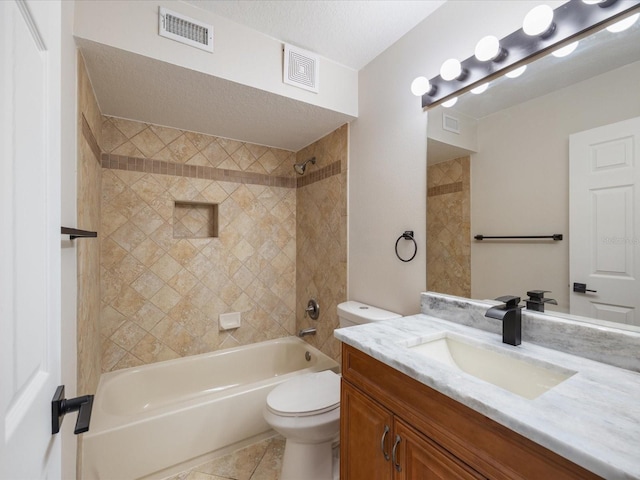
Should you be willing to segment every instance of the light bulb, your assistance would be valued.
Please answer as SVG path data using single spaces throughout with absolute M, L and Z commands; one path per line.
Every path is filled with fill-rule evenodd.
M 522 75 L 525 71 L 527 67 L 526 65 L 523 66 L 518 68 L 507 73 L 505 75 L 509 78 L 516 78 Z
M 440 70 L 440 74 L 443 79 L 448 81 L 453 80 L 461 76 L 462 72 L 462 68 L 461 63 L 456 59 L 452 58 L 445 61 L 442 65 Z
M 523 22 L 523 29 L 525 33 L 530 36 L 541 36 L 550 32 L 553 27 L 553 9 L 547 5 L 539 5 L 527 13 Z
M 553 56 L 560 58 L 570 55 L 577 47 L 579 43 L 580 42 L 576 41 L 557 50 L 553 52 L 552 53 Z
M 423 76 L 420 76 L 413 80 L 411 87 L 411 92 L 416 96 L 420 97 L 424 95 L 432 89 L 431 85 L 427 78 Z
M 637 21 L 640 16 L 640 12 L 630 16 L 626 18 L 607 27 L 607 31 L 614 33 L 618 33 L 623 31 L 629 28 Z
M 449 108 L 453 106 L 457 103 L 458 97 L 455 97 L 441 104 L 445 108 Z
M 480 61 L 488 61 L 493 60 L 500 56 L 502 50 L 499 43 L 499 40 L 494 36 L 489 35 L 482 38 L 477 44 L 475 48 L 475 57 Z
M 475 88 L 470 90 L 472 94 L 480 94 L 486 91 L 489 85 L 489 82 L 487 82 Z

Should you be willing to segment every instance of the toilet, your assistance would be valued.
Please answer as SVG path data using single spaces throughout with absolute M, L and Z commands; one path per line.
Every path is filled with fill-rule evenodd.
M 339 438 L 340 410 L 340 376 L 332 371 L 328 370 L 298 376 L 279 385 L 269 393 L 263 413 L 266 422 L 277 432 L 284 436 L 286 441 L 280 480 L 332 480 L 338 477 L 339 465 L 334 459 L 333 452 Z M 401 315 L 357 302 L 349 301 L 338 305 L 337 309 L 341 328 L 377 321 L 400 318 Z

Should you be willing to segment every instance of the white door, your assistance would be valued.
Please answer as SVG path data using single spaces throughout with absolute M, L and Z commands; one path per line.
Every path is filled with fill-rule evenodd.
M 640 326 L 640 164 L 640 117 L 570 135 L 570 280 L 571 284 L 570 313 L 609 321 Z M 573 282 L 586 284 L 586 289 L 594 292 L 577 293 L 573 291 Z
M 60 380 L 60 87 L 60 1 L 27 2 L 12 0 L 0 0 L 0 344 L 0 479 L 60 478 L 60 435 L 51 435 L 51 399 Z

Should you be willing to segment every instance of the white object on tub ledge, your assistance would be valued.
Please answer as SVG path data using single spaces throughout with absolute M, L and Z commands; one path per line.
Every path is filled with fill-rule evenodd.
M 99 480 L 124 479 L 162 479 L 228 452 L 230 447 L 275 434 L 262 415 L 267 396 L 276 386 L 299 375 L 326 370 L 339 371 L 339 365 L 332 359 L 299 338 L 293 336 L 106 373 L 101 376 L 95 397 L 90 431 L 83 435 L 83 478 Z
M 230 312 L 232 313 L 219 314 L 219 330 L 221 331 L 238 328 L 241 326 L 241 312 Z

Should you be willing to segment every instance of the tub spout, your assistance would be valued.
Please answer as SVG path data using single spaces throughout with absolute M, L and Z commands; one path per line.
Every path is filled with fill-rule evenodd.
M 316 328 L 305 328 L 307 329 L 302 329 L 298 332 L 298 336 L 302 338 L 303 337 L 309 335 L 315 335 L 316 333 Z

